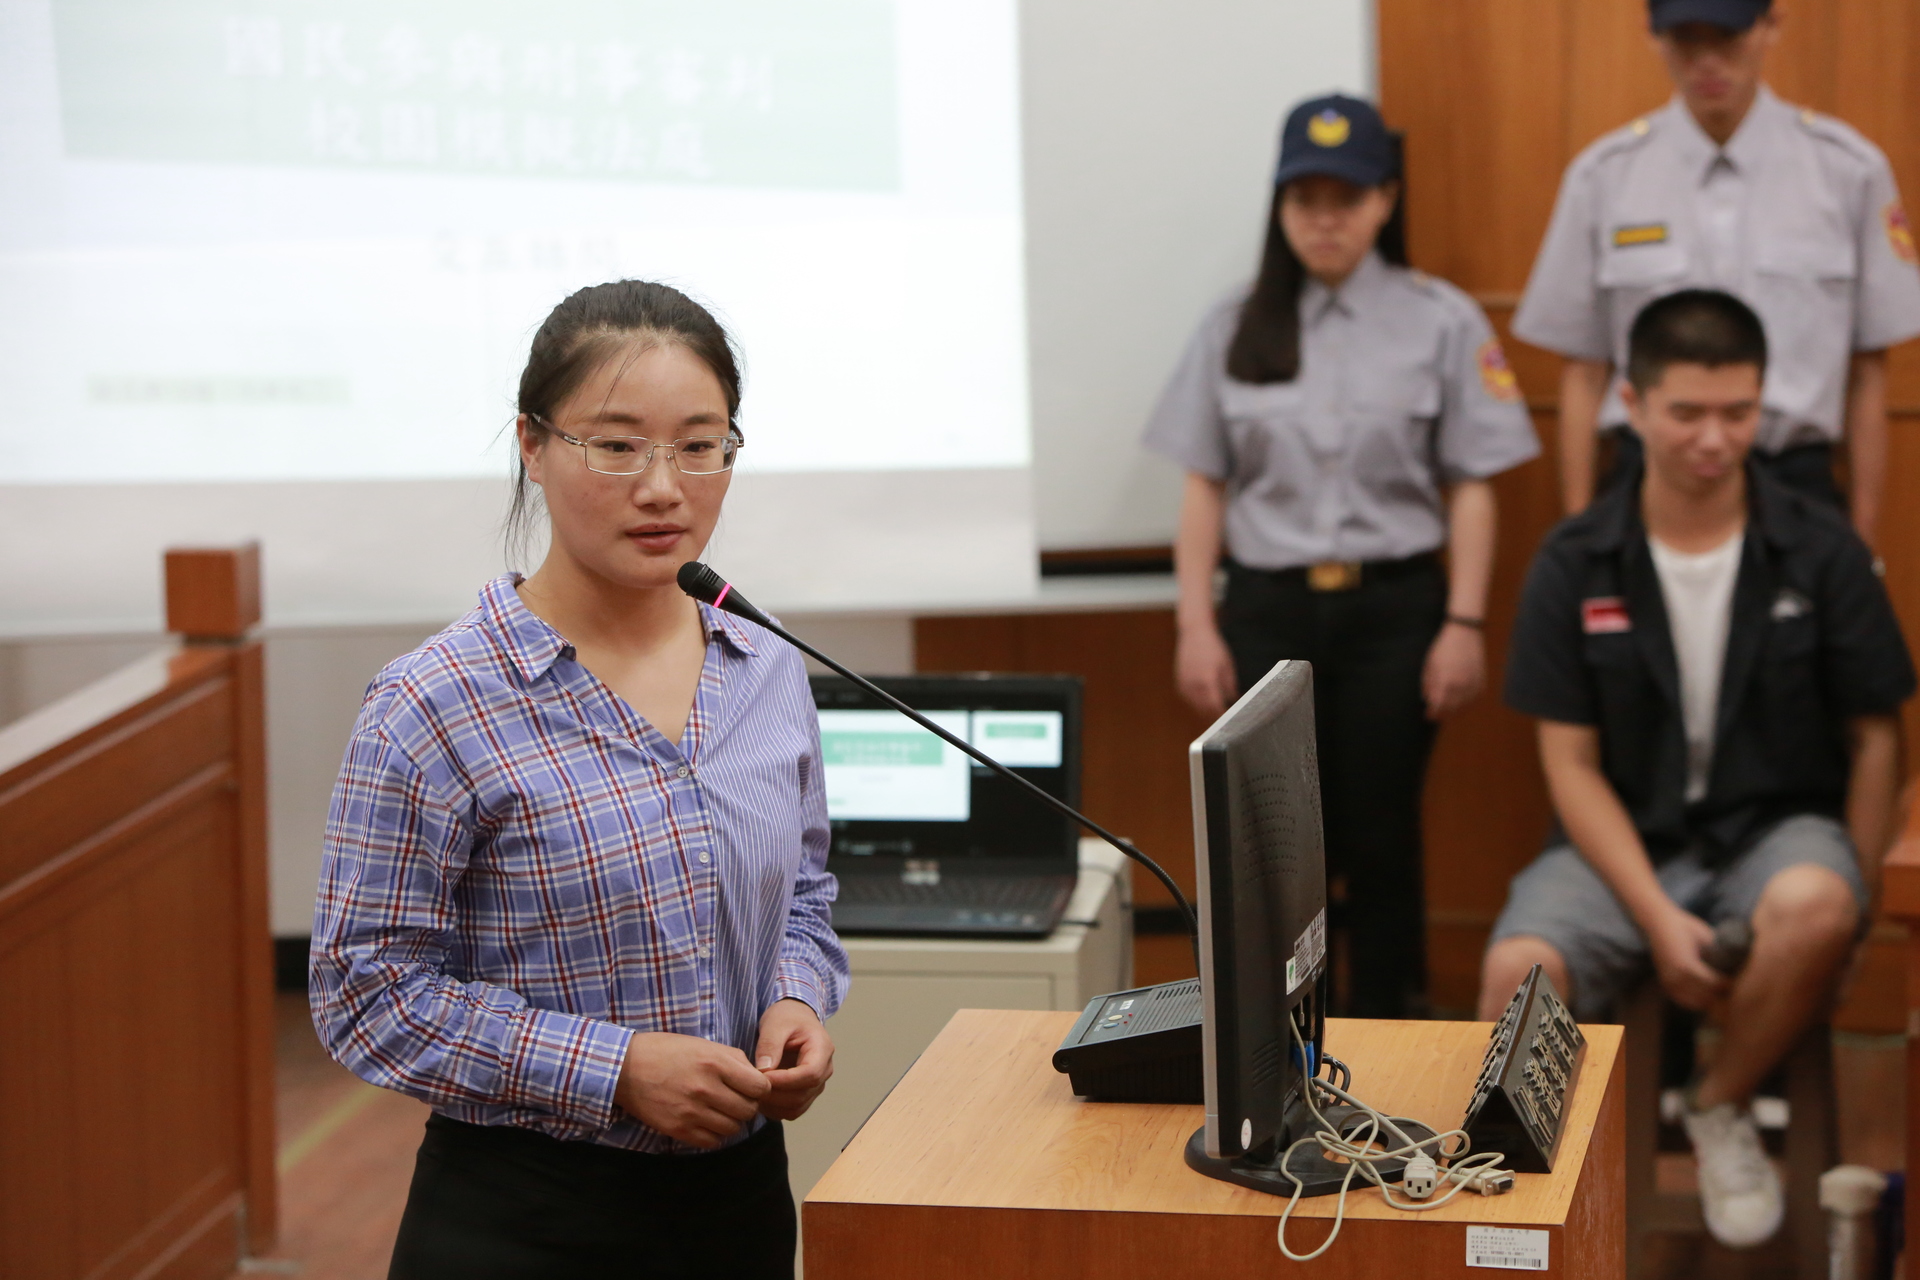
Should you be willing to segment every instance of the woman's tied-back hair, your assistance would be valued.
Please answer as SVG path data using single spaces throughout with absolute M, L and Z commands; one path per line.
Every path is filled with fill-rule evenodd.
M 1625 374 L 1630 384 L 1642 394 L 1659 383 L 1670 365 L 1681 363 L 1718 368 L 1733 365 L 1754 365 L 1763 376 L 1769 356 L 1764 324 L 1750 306 L 1733 295 L 1718 290 L 1688 289 L 1666 295 L 1646 305 L 1636 316 L 1630 330 Z
M 548 434 L 555 411 L 607 361 L 661 345 L 680 345 L 704 362 L 720 383 L 727 402 L 730 434 L 743 439 L 737 420 L 742 388 L 738 355 L 727 332 L 704 307 L 674 287 L 651 281 L 621 280 L 579 289 L 556 306 L 537 331 L 518 386 L 517 409 L 537 439 Z M 537 502 L 517 449 L 514 489 L 506 524 L 507 553 L 511 562 L 525 549 Z

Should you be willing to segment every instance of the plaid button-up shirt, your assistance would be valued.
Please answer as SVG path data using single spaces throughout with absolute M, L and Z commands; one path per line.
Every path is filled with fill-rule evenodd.
M 753 1054 L 760 1015 L 779 998 L 800 998 L 825 1018 L 836 1010 L 847 986 L 848 962 L 829 924 L 835 882 L 825 869 L 828 834 L 816 716 L 800 656 L 761 628 L 699 605 L 709 641 L 691 716 L 676 746 L 577 662 L 569 643 L 521 603 L 511 576 L 488 584 L 475 611 L 384 670 L 369 687 L 332 800 L 313 935 L 310 996 L 316 1025 L 332 1055 L 366 1081 L 407 1093 L 462 1121 L 522 1127 L 641 1151 L 689 1151 L 617 1110 L 613 1093 L 630 1036 L 644 1030 L 696 1035 Z

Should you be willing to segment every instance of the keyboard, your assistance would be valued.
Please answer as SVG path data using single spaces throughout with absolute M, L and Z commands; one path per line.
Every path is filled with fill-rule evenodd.
M 833 908 L 833 926 L 841 933 L 896 934 L 920 933 L 1043 936 L 1052 932 L 1066 906 L 1076 879 L 1070 875 L 1040 877 L 946 876 L 934 884 L 906 882 L 895 876 L 841 876 L 839 896 Z

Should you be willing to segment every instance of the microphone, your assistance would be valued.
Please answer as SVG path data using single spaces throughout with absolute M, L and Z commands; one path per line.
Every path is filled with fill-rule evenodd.
M 1073 820 L 1152 873 L 1170 893 L 1183 914 L 1198 956 L 1198 923 L 1193 908 L 1169 874 L 1143 852 L 1032 782 L 1006 767 L 921 714 L 891 694 L 785 630 L 747 600 L 707 564 L 693 560 L 681 566 L 676 578 L 680 589 L 693 598 L 756 623 L 856 685 L 869 696 L 904 715 L 986 767 L 1018 785 L 1046 805 Z

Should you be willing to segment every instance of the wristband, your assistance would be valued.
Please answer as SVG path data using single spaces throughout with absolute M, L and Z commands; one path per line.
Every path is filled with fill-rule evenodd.
M 1464 627 L 1477 631 L 1483 631 L 1485 624 L 1484 619 L 1473 618 L 1449 613 L 1444 619 L 1447 623 Z

